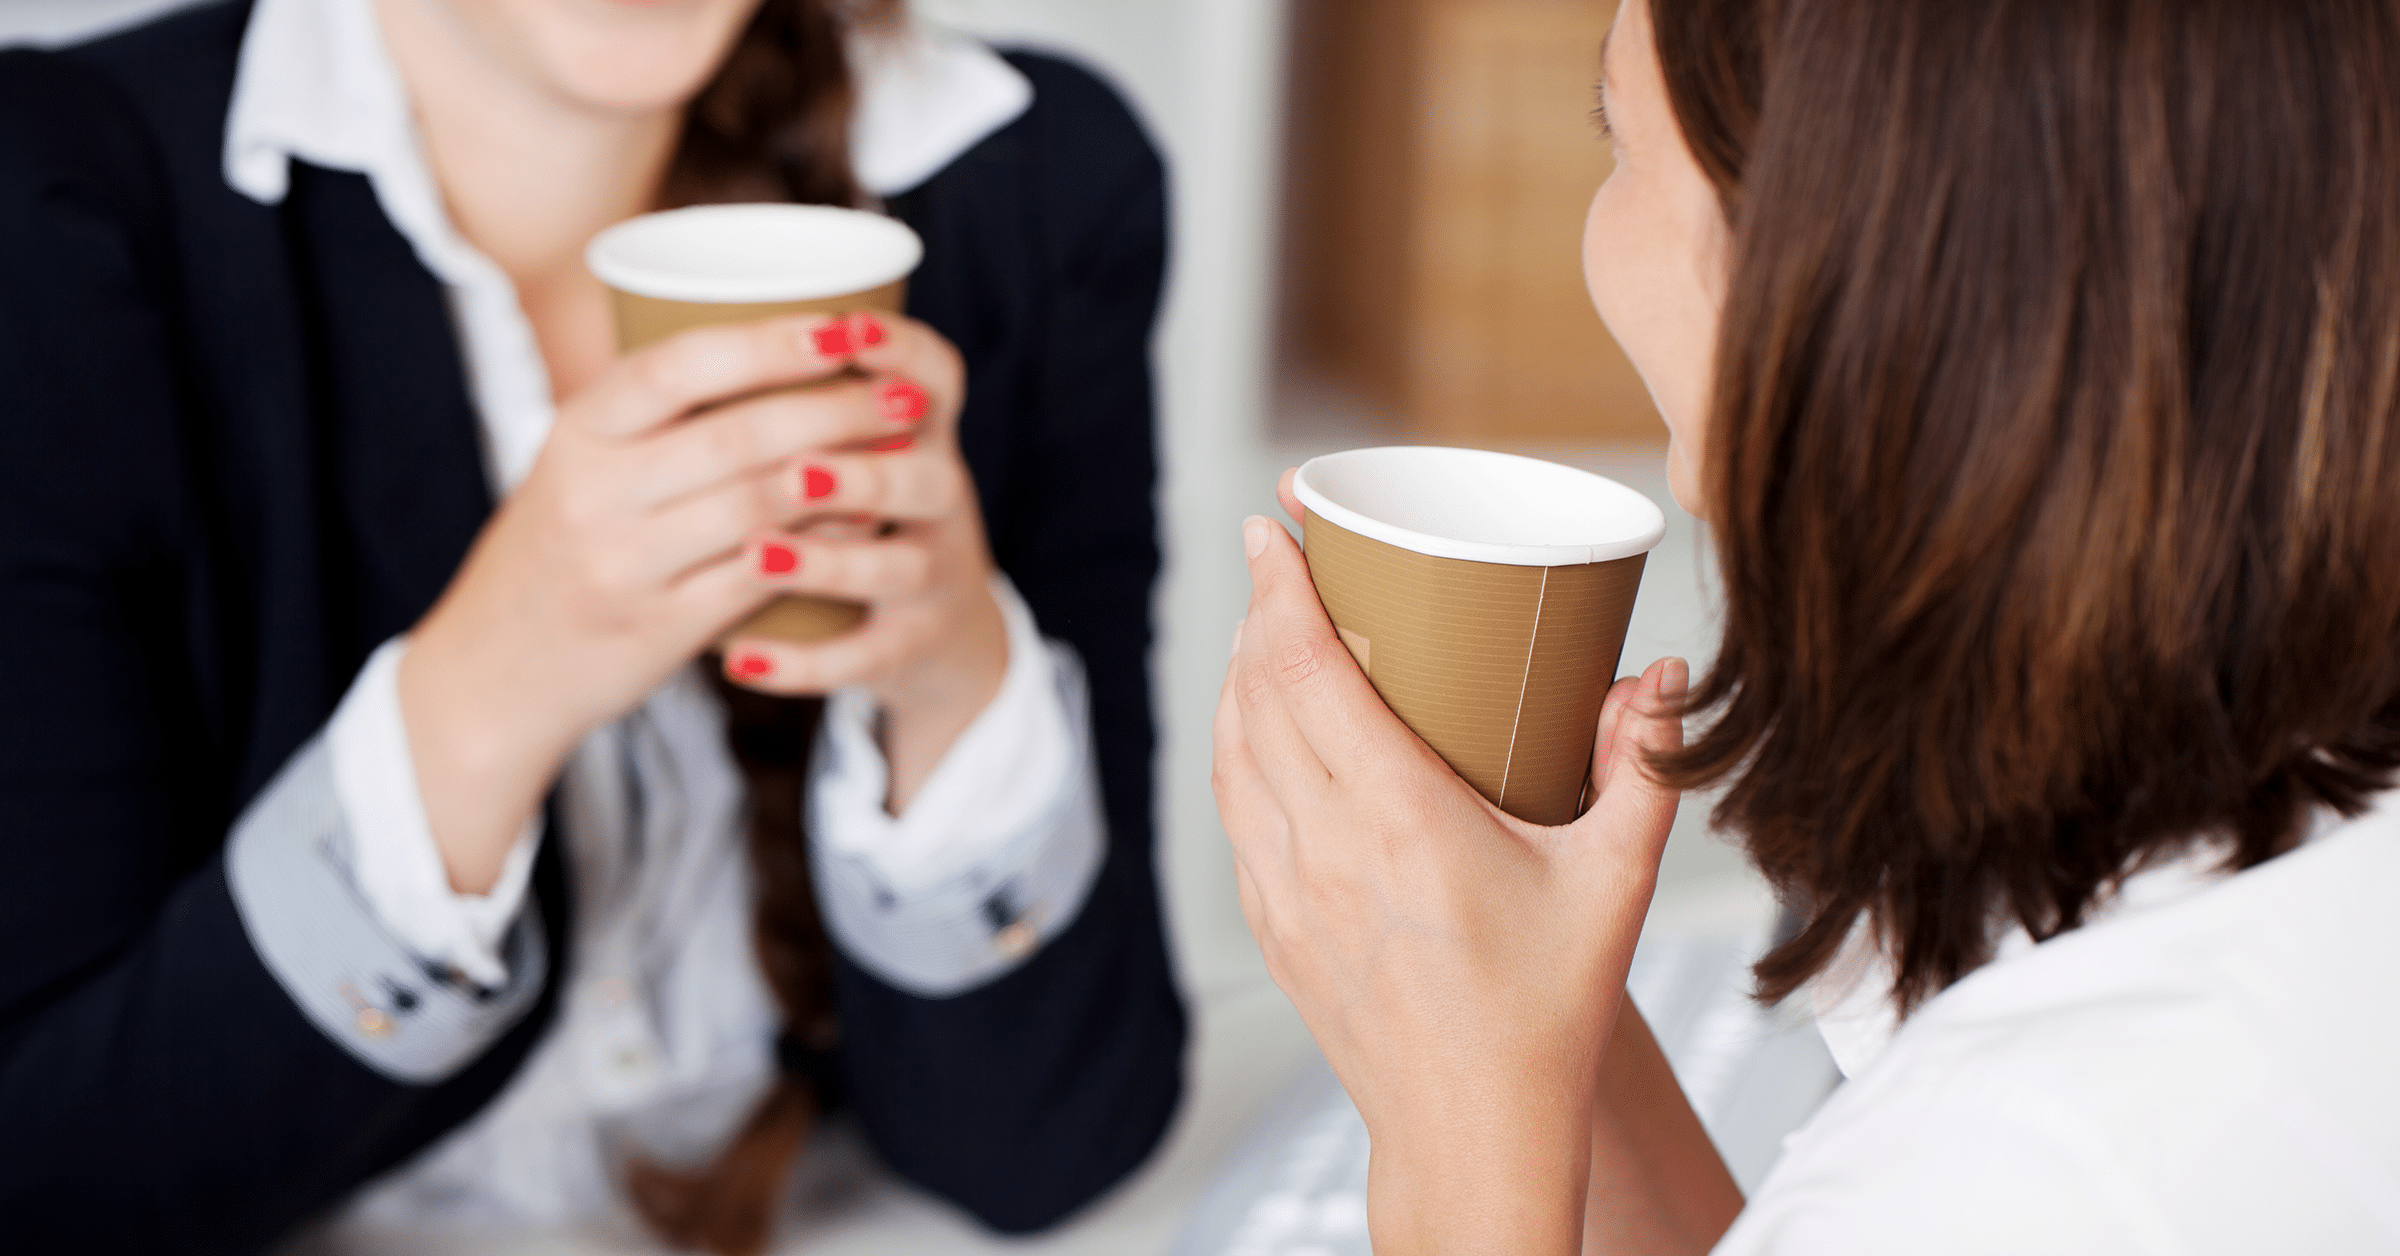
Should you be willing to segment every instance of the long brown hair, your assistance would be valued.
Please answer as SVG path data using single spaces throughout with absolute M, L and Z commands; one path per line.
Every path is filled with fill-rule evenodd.
M 1720 546 L 1728 622 L 1721 655 L 1691 696 L 1715 723 L 1665 768 L 1680 784 L 1727 783 L 1718 817 L 1805 915 L 1804 928 L 1757 965 L 1762 997 L 1782 997 L 1823 968 L 1863 913 L 1896 960 L 1899 1004 L 1911 1008 L 1987 960 L 1995 925 L 2014 920 L 2042 939 L 2074 928 L 2123 873 L 2203 839 L 2222 840 L 2229 869 L 2256 865 L 2294 847 L 2316 805 L 2355 815 L 2400 761 L 2400 10 L 2366 0 L 1651 0 L 1670 104 L 1730 212 L 1737 247 L 1718 348 L 1705 473 Z
M 793 1166 L 824 1103 L 840 1027 L 835 1013 L 832 952 L 817 907 L 802 824 L 805 774 L 822 703 L 768 698 L 719 680 L 716 687 L 728 713 L 728 743 L 747 783 L 745 818 L 756 893 L 753 938 L 763 974 L 785 1018 L 778 1081 L 712 1163 L 686 1171 L 637 1160 L 628 1171 L 628 1196 L 651 1227 L 676 1246 L 744 1256 L 763 1251 Z M 856 95 L 842 40 L 847 30 L 893 20 L 896 0 L 763 0 L 718 72 L 688 107 L 683 132 L 659 198 L 662 206 L 741 198 L 857 206 L 865 199 L 853 171 L 848 135 Z M 792 1068 L 795 1054 L 818 1062 L 816 1069 Z

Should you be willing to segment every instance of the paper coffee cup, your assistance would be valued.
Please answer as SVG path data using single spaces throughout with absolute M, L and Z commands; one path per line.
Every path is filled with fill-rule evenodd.
M 1466 781 L 1509 814 L 1540 825 L 1564 824 L 1581 813 L 1599 713 L 1620 656 L 1647 553 L 1664 535 L 1664 517 L 1657 506 L 1638 492 L 1600 476 L 1536 459 L 1472 449 L 1386 446 L 1313 458 L 1300 468 L 1294 488 L 1305 508 L 1303 546 L 1316 589 L 1341 637 L 1390 708 Z
M 875 214 L 826 206 L 739 204 L 694 207 L 644 215 L 613 226 L 596 236 L 586 251 L 587 266 L 609 289 L 620 352 L 632 352 L 686 330 L 799 314 L 845 314 L 862 310 L 901 313 L 907 277 L 923 257 L 920 239 L 903 223 Z M 862 620 L 867 609 L 857 602 L 796 595 L 778 599 L 733 630 L 733 635 L 759 635 L 801 642 L 822 640 L 848 631 Z

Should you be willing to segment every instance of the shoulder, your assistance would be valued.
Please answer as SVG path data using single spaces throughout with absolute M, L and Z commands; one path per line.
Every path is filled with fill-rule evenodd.
M 0 53 L 0 190 L 70 175 L 98 175 L 124 181 L 179 164 L 213 172 L 241 36 L 247 20 L 248 3 L 211 4 L 96 41 L 51 52 L 19 48 Z
M 964 198 L 988 208 L 1007 203 L 1033 215 L 1057 262 L 1129 231 L 1163 235 L 1165 170 L 1155 145 L 1127 99 L 1095 71 L 1056 54 L 1002 48 L 1001 56 L 1029 82 L 1033 97 L 1023 113 L 953 161 L 919 190 L 936 198 Z
M 222 0 L 171 13 L 157 20 L 62 50 L 60 55 L 112 80 L 131 97 L 159 108 L 199 109 L 214 116 L 200 120 L 204 125 L 221 126 L 251 9 L 250 0 Z
M 37 193 L 75 175 L 122 173 L 140 164 L 139 126 L 123 98 L 104 77 L 71 57 L 56 53 L 21 48 L 0 51 L 0 195 Z
M 1059 55 L 1020 49 L 1002 49 L 1001 56 L 1027 78 L 1033 89 L 1033 101 L 1018 123 L 1041 133 L 1045 139 L 1101 166 L 1158 166 L 1157 151 L 1128 101 L 1113 85 L 1087 66 Z
M 2229 1253 L 2264 1250 L 2371 1251 L 2400 1244 L 2388 1200 L 2400 1197 L 2400 1080 L 2368 1053 L 2389 1048 L 2396 1004 L 2376 978 L 2360 973 L 2347 996 L 2263 1002 L 2253 994 L 2256 963 L 2281 966 L 2269 950 L 2239 943 L 2240 928 L 2217 928 L 2213 944 L 2169 927 L 2130 929 L 2045 955 L 1999 982 L 1962 982 L 1911 1019 L 1873 1066 L 1851 1081 L 1793 1139 L 1723 1251 L 1737 1253 L 1984 1251 Z M 2381 1008 L 2375 1049 L 2351 1045 L 2359 1004 Z

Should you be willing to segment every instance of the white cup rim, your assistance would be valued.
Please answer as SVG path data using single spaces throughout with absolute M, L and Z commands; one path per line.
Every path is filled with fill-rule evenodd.
M 716 304 L 814 300 L 872 290 L 906 277 L 922 261 L 922 240 L 905 224 L 879 214 L 830 206 L 778 204 L 731 204 L 697 206 L 642 215 L 602 230 L 586 247 L 586 266 L 606 285 L 627 293 L 666 300 Z
M 1341 528 L 1403 549 L 1435 557 L 1517 566 L 1569 566 L 1611 561 L 1646 553 L 1664 539 L 1665 519 L 1660 507 L 1638 491 L 1596 474 L 1544 460 L 1486 450 L 1430 446 L 1387 446 L 1345 451 L 1308 460 L 1295 477 L 1294 492 L 1309 510 Z

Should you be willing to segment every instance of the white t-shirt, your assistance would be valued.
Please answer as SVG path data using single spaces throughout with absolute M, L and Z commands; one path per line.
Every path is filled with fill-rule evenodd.
M 1875 1256 L 1882 1253 L 2400 1254 L 2400 791 L 2352 822 L 2328 818 L 2300 849 L 2236 876 L 2217 875 L 2211 851 L 2135 874 L 2091 924 L 2036 946 L 2019 931 L 1995 958 L 1893 1028 L 1874 959 L 1828 974 L 1821 1027 L 1849 1079 L 1800 1131 L 1717 1250 L 1718 1256 Z

